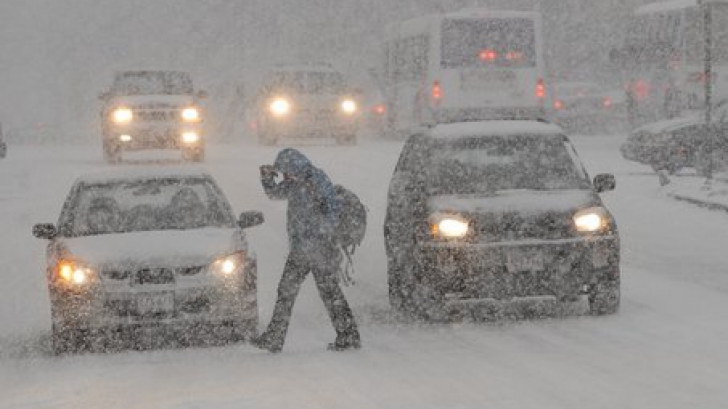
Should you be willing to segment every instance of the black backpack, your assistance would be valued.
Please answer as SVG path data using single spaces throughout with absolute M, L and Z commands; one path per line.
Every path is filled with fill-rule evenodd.
M 345 284 L 353 284 L 351 277 L 353 270 L 353 265 L 351 257 L 354 253 L 357 247 L 361 245 L 366 232 L 367 216 L 367 211 L 357 195 L 349 190 L 340 185 L 334 185 L 335 197 L 340 206 L 338 219 L 336 224 L 335 235 L 337 244 L 345 255 L 347 264 L 342 272 L 342 279 Z

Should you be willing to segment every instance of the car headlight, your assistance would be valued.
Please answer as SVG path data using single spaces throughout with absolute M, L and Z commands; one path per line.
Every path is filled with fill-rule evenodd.
M 244 252 L 239 252 L 234 254 L 229 255 L 219 258 L 212 263 L 211 269 L 214 273 L 218 275 L 227 277 L 232 276 L 239 271 L 245 264 L 246 259 Z
M 199 122 L 201 118 L 200 113 L 198 109 L 194 107 L 189 107 L 182 110 L 181 113 L 182 120 L 186 122 Z
M 283 98 L 276 98 L 269 104 L 269 109 L 271 113 L 277 116 L 285 116 L 289 114 L 291 110 L 291 103 L 287 99 Z
M 433 236 L 441 238 L 456 239 L 462 238 L 466 236 L 469 230 L 469 222 L 459 215 L 445 214 L 440 214 L 438 215 L 434 215 L 430 220 L 431 231 Z
M 58 278 L 65 283 L 78 286 L 86 284 L 93 277 L 93 271 L 89 268 L 75 261 L 64 260 L 57 263 L 56 272 Z
M 200 138 L 198 134 L 198 133 L 190 131 L 191 132 L 186 132 L 182 133 L 181 138 L 182 142 L 186 144 L 193 144 L 198 142 Z
M 350 115 L 356 113 L 358 108 L 357 104 L 354 100 L 350 99 L 346 99 L 341 102 L 340 107 L 343 112 Z
M 133 117 L 133 111 L 128 108 L 118 108 L 113 111 L 112 118 L 115 123 L 128 123 L 132 121 Z
M 608 227 L 610 220 L 609 214 L 605 208 L 601 207 L 592 207 L 580 211 L 575 214 L 573 218 L 576 230 L 580 232 L 596 232 L 604 230 Z

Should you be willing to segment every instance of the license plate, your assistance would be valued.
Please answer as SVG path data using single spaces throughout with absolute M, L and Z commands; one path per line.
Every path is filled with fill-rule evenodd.
M 544 270 L 544 258 L 542 254 L 538 252 L 514 252 L 512 253 L 508 253 L 506 263 L 507 269 L 512 272 L 533 271 Z
M 155 314 L 172 312 L 174 309 L 174 294 L 170 292 L 160 293 L 142 294 L 136 295 L 136 308 L 138 313 L 142 315 L 149 314 Z

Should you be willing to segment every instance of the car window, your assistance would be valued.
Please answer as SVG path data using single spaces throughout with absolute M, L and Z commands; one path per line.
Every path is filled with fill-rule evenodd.
M 139 181 L 123 181 L 107 183 L 82 184 L 71 200 L 71 205 L 65 208 L 62 214 L 60 224 L 63 235 L 72 237 L 104 234 L 164 230 L 182 230 L 209 227 L 234 227 L 234 219 L 230 207 L 215 185 L 204 179 L 192 179 L 158 179 Z
M 515 190 L 536 190 L 589 189 L 591 186 L 582 167 L 569 143 L 562 137 L 525 136 L 500 136 L 463 139 L 442 142 L 435 147 L 432 152 L 430 171 L 427 177 L 428 191 L 434 195 L 471 194 L 494 194 L 500 191 Z

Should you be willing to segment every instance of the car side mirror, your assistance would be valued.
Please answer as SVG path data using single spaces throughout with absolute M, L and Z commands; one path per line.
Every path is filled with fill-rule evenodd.
M 111 93 L 107 91 L 108 92 L 102 92 L 98 94 L 98 99 L 102 101 L 106 102 L 111 99 L 112 95 Z
M 616 187 L 616 180 L 613 174 L 599 174 L 595 176 L 593 183 L 597 193 L 600 193 L 614 190 Z
M 55 238 L 58 233 L 54 224 L 37 224 L 33 226 L 33 235 L 37 238 L 50 240 Z
M 264 223 L 264 216 L 262 212 L 254 211 L 248 211 L 250 212 L 245 212 L 241 214 L 239 218 L 237 223 L 240 228 L 244 229 L 260 225 Z
M 196 98 L 200 99 L 204 99 L 208 98 L 208 94 L 207 92 L 203 90 L 199 90 L 196 94 Z

